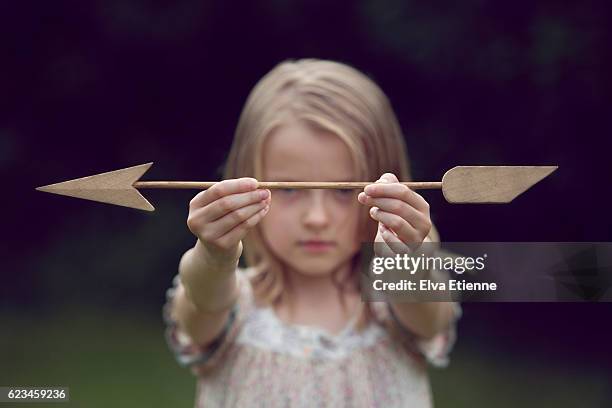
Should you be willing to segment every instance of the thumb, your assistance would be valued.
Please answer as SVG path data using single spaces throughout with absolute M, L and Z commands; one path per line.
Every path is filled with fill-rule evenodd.
M 384 173 L 377 182 L 381 182 L 392 183 L 399 182 L 398 178 L 392 173 Z

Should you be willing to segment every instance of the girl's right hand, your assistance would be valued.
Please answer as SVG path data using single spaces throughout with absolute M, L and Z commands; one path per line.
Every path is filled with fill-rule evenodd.
M 269 210 L 271 195 L 269 190 L 257 190 L 257 179 L 245 177 L 246 178 L 224 180 L 197 194 L 190 202 L 187 223 L 189 229 L 198 239 L 212 259 L 220 261 L 231 259 L 236 260 L 240 257 L 242 250 L 242 239 L 250 229 L 259 223 Z

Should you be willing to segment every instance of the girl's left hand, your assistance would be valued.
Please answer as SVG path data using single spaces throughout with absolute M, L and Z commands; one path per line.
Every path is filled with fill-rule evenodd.
M 431 231 L 432 223 L 430 217 L 429 205 L 423 197 L 408 187 L 400 183 L 396 176 L 391 173 L 384 173 L 376 183 L 365 187 L 363 192 L 359 193 L 358 200 L 363 205 L 371 206 L 370 214 L 373 219 L 379 222 L 379 226 L 375 242 L 384 242 L 389 246 L 393 253 L 410 253 L 418 249 Z

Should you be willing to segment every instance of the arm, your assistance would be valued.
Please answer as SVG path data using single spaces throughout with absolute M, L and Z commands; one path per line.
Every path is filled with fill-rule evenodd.
M 379 225 L 375 242 L 387 244 L 397 252 L 405 251 L 409 253 L 419 247 L 423 241 L 440 241 L 436 231 L 432 227 L 429 211 L 429 205 L 423 197 L 398 182 L 397 176 L 386 172 L 375 184 L 368 185 L 358 197 L 359 202 L 364 205 L 371 206 L 370 215 Z M 454 304 L 450 302 L 409 302 L 390 304 L 392 311 L 400 323 L 418 335 L 424 338 L 432 338 L 448 327 L 454 317 Z M 381 248 L 375 245 L 375 252 Z
M 257 190 L 257 180 L 250 178 L 223 180 L 210 188 L 197 194 L 190 202 L 187 224 L 191 232 L 198 238 L 194 247 L 184 254 L 179 265 L 180 284 L 177 289 L 170 313 L 181 329 L 198 345 L 205 346 L 215 339 L 222 331 L 238 296 L 239 290 L 237 282 L 236 267 L 242 251 L 242 237 L 267 214 L 271 197 L 270 192 L 266 190 Z
M 239 256 L 220 261 L 213 261 L 206 249 L 198 239 L 195 246 L 184 254 L 179 265 L 179 274 L 181 282 L 177 290 L 171 310 L 171 314 L 181 328 L 197 345 L 206 346 L 220 334 L 225 326 L 231 309 L 236 300 L 239 288 L 236 279 L 236 268 Z
M 413 303 L 392 303 L 390 306 L 400 323 L 418 335 L 427 339 L 432 338 L 437 334 L 446 329 L 453 319 L 454 313 L 453 303 L 449 302 L 431 302 L 419 303 L 415 302 Z

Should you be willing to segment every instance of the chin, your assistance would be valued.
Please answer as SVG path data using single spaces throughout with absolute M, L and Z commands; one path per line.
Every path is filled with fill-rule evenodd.
M 329 275 L 343 263 L 339 262 L 332 262 L 328 259 L 318 259 L 314 258 L 306 259 L 294 258 L 290 261 L 284 260 L 286 265 L 293 270 L 305 276 L 318 277 Z

